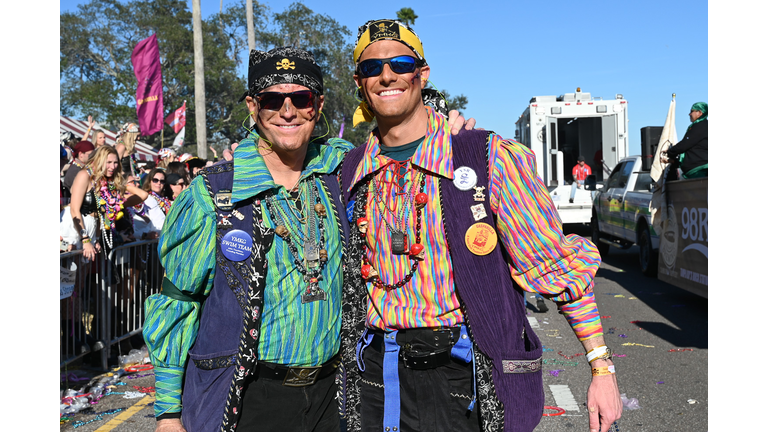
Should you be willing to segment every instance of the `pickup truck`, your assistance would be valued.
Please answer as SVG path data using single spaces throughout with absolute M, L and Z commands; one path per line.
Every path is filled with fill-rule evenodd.
M 603 257 L 607 255 L 612 246 L 626 249 L 637 243 L 640 249 L 639 259 L 642 272 L 647 276 L 655 277 L 658 269 L 658 253 L 660 240 L 651 222 L 649 207 L 652 195 L 653 182 L 649 172 L 643 170 L 641 156 L 630 156 L 620 160 L 604 183 L 602 188 L 595 191 L 591 220 L 592 240 Z M 595 182 L 588 179 L 586 189 L 595 189 Z

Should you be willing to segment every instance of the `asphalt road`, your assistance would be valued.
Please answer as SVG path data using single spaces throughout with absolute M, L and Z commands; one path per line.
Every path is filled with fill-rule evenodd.
M 597 274 L 594 290 L 602 319 L 606 343 L 613 351 L 620 391 L 628 398 L 635 398 L 640 408 L 630 410 L 625 407 L 618 425 L 621 432 L 647 432 L 685 431 L 698 432 L 708 430 L 708 359 L 707 300 L 658 280 L 643 276 L 639 269 L 638 248 L 634 247 L 627 250 L 611 249 Z M 531 305 L 529 317 L 535 318 L 541 328 L 536 331 L 545 347 L 554 349 L 543 354 L 544 359 L 578 362 L 578 366 L 551 364 L 544 364 L 545 405 L 558 405 L 550 386 L 567 385 L 578 405 L 578 410 L 567 410 L 563 416 L 544 417 L 537 428 L 536 432 L 588 431 L 588 416 L 585 407 L 586 395 L 590 380 L 586 359 L 582 356 L 568 360 L 558 353 L 570 356 L 584 352 L 564 319 L 552 308 L 546 313 L 534 312 L 535 307 Z M 555 370 L 561 370 L 556 377 L 551 374 Z M 528 299 L 535 306 L 535 299 Z
M 640 273 L 637 247 L 626 250 L 611 249 L 597 274 L 594 290 L 602 318 L 606 342 L 614 352 L 620 392 L 637 401 L 638 409 L 625 409 L 618 425 L 621 432 L 707 431 L 708 427 L 708 365 L 707 300 Z M 535 432 L 588 431 L 588 417 L 586 409 L 586 394 L 591 379 L 587 362 L 582 348 L 565 320 L 550 302 L 548 312 L 538 312 L 534 298 L 529 298 L 528 316 L 544 346 L 544 371 L 545 405 L 566 408 L 563 415 L 543 417 Z M 153 394 L 127 400 L 125 394 L 114 394 L 102 398 L 99 403 L 61 424 L 60 431 L 97 432 L 149 432 L 154 431 Z M 154 386 L 154 374 L 139 372 L 122 378 L 113 391 L 117 393 L 135 391 Z M 98 371 L 82 368 L 71 372 L 80 377 L 93 377 Z M 589 235 L 583 226 L 568 229 L 583 235 Z

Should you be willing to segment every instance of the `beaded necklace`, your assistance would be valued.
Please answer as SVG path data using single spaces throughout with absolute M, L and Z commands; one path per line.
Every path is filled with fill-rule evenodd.
M 418 176 L 413 187 L 407 192 L 398 192 L 397 195 L 404 195 L 404 202 L 398 215 L 396 211 L 398 200 L 393 199 L 393 209 L 386 205 L 383 192 L 384 188 L 378 180 L 374 177 L 373 182 L 375 190 L 374 198 L 377 203 L 376 208 L 381 219 L 387 227 L 390 233 L 392 253 L 400 255 L 409 253 L 407 238 L 407 227 L 409 218 L 406 215 L 414 199 L 416 186 L 418 183 Z M 394 220 L 394 227 L 388 222 L 384 213 L 385 210 L 393 216 Z M 400 180 L 397 177 L 399 168 L 395 166 L 396 172 L 395 182 Z M 387 194 L 391 196 L 391 192 Z
M 115 229 L 115 221 L 123 217 L 123 198 L 112 181 L 108 181 L 102 177 L 100 187 L 95 195 L 98 207 L 100 220 L 104 239 L 110 250 L 113 244 L 112 239 L 112 234 Z M 106 231 L 107 222 L 109 222 L 109 232 Z
M 320 201 L 320 197 L 315 176 L 312 176 L 298 184 L 300 191 L 297 199 L 278 199 L 274 196 L 268 197 L 265 201 L 270 217 L 275 225 L 275 233 L 283 239 L 288 247 L 294 259 L 294 265 L 303 276 L 307 286 L 302 295 L 302 304 L 320 300 L 326 300 L 328 294 L 319 286 L 319 282 L 323 280 L 322 271 L 327 261 L 327 252 L 325 248 L 325 233 L 324 218 L 328 215 L 325 207 Z M 303 244 L 303 260 L 301 259 L 296 243 Z M 300 212 L 295 208 L 296 200 L 302 203 Z M 289 207 L 287 211 L 279 201 L 286 202 Z M 303 221 L 306 221 L 306 231 L 302 232 Z M 312 209 L 308 208 L 310 202 L 316 202 Z M 295 218 L 298 224 L 292 223 Z M 307 197 L 305 202 L 301 197 Z
M 421 225 L 423 209 L 426 205 L 428 198 L 425 193 L 426 177 L 425 173 L 420 172 L 420 181 L 414 182 L 414 189 L 417 182 L 419 186 L 419 192 L 414 199 L 416 211 L 415 242 L 408 249 L 407 233 L 403 231 L 400 235 L 390 226 L 384 217 L 384 212 L 377 206 L 380 216 L 390 230 L 393 252 L 401 250 L 406 251 L 413 262 L 409 273 L 401 280 L 392 284 L 384 284 L 368 258 L 368 252 L 374 253 L 367 241 L 363 241 L 361 274 L 363 278 L 372 283 L 376 288 L 384 289 L 388 292 L 403 286 L 411 280 L 419 264 L 424 258 L 425 251 L 421 241 Z M 365 236 L 369 224 L 365 216 L 356 221 L 361 236 Z M 366 196 L 364 214 L 368 215 L 368 200 Z M 405 207 L 410 206 L 410 199 L 406 197 Z M 381 202 L 378 196 L 373 200 Z M 413 191 L 410 191 L 409 197 L 413 196 Z
M 171 201 L 169 199 L 162 196 L 153 191 L 150 191 L 150 195 L 154 197 L 158 203 L 159 206 L 165 215 L 167 215 L 168 211 L 169 210 L 171 205 Z

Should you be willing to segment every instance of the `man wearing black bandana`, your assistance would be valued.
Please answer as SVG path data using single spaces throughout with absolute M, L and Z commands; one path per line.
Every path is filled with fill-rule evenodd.
M 161 261 L 166 271 L 162 293 L 151 296 L 146 302 L 144 333 L 156 374 L 156 403 L 157 431 L 232 431 L 236 430 L 338 431 L 340 427 L 335 383 L 339 362 L 342 239 L 349 235 L 347 220 L 338 216 L 341 206 L 337 176 L 341 160 L 353 146 L 340 138 L 323 139 L 311 137 L 324 105 L 323 74 L 309 51 L 286 47 L 265 52 L 253 50 L 250 56 L 247 91 L 243 96 L 256 127 L 238 145 L 232 161 L 223 161 L 201 170 L 190 186 L 179 195 L 166 219 L 159 246 Z

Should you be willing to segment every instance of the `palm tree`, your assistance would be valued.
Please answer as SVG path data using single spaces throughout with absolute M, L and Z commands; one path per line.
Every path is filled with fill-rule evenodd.
M 396 12 L 398 20 L 399 20 L 412 27 L 415 23 L 415 19 L 419 18 L 415 13 L 412 8 L 403 8 Z

